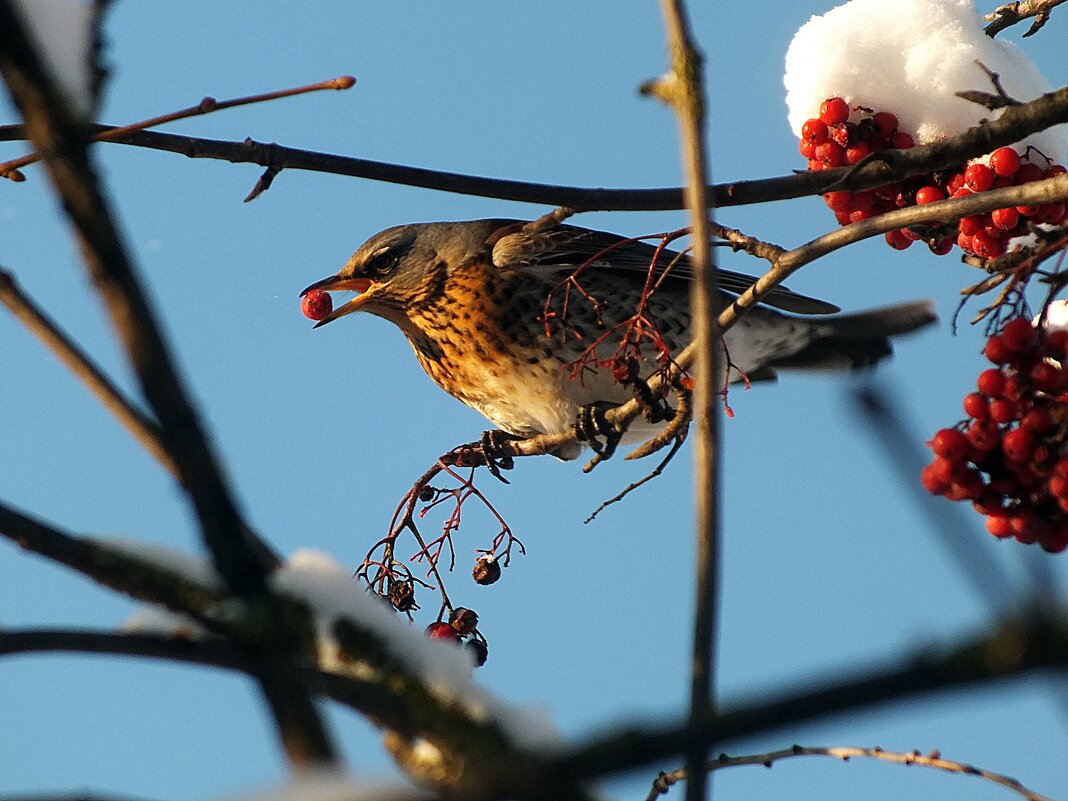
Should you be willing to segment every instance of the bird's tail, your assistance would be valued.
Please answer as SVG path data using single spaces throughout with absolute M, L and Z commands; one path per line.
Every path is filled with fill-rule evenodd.
M 922 328 L 935 322 L 934 303 L 929 300 L 921 300 L 850 314 L 812 320 L 815 335 L 808 345 L 797 353 L 767 362 L 770 368 L 829 370 L 855 369 L 873 365 L 892 354 L 890 338 Z

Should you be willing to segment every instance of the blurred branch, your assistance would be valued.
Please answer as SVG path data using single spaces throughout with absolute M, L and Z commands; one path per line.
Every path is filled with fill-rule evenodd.
M 312 607 L 307 599 L 279 592 L 273 597 L 289 627 L 300 632 L 297 664 L 302 681 L 313 690 L 357 710 L 376 725 L 386 728 L 393 743 L 429 742 L 441 755 L 442 772 L 418 777 L 454 794 L 472 799 L 504 796 L 518 776 L 532 777 L 544 770 L 544 749 L 536 753 L 522 746 L 502 724 L 507 708 L 488 714 L 487 695 L 469 701 L 461 694 L 443 693 L 439 678 L 425 676 L 404 637 L 422 638 L 398 619 L 394 629 Z M 225 640 L 170 641 L 162 645 L 157 638 L 56 633 L 24 633 L 21 638 L 0 631 L 0 653 L 31 650 L 94 650 L 181 660 L 246 671 L 257 677 L 262 669 L 256 654 L 243 646 L 272 624 L 260 605 L 238 604 L 221 586 L 212 587 L 144 554 L 96 540 L 72 536 L 0 503 L 0 535 L 31 551 L 60 562 L 109 587 L 139 599 L 164 605 L 173 611 L 188 614 Z M 562 797 L 592 801 L 576 782 L 562 781 L 553 785 Z M 351 592 L 367 598 L 354 582 Z
M 1030 790 L 1013 778 L 968 764 L 942 758 L 937 751 L 925 756 L 916 750 L 908 753 L 887 751 L 877 747 L 867 748 L 846 746 L 830 747 L 806 747 L 795 745 L 790 748 L 762 754 L 733 757 L 723 754 L 705 764 L 705 770 L 712 771 L 744 765 L 761 765 L 770 769 L 777 761 L 804 756 L 822 756 L 835 758 L 845 763 L 854 757 L 862 757 L 902 765 L 927 767 L 950 773 L 975 776 L 1018 793 L 1029 801 L 1053 801 L 1047 797 Z M 655 781 L 646 801 L 655 801 L 658 797 L 667 793 L 672 785 L 686 778 L 687 770 L 682 769 L 669 773 L 661 773 Z
M 707 186 L 708 174 L 704 136 L 705 102 L 703 79 L 703 57 L 694 43 L 683 0 L 661 0 L 671 60 L 669 72 L 642 87 L 643 93 L 654 95 L 672 107 L 678 119 L 686 187 L 684 194 L 691 220 L 693 283 L 691 287 L 691 316 L 694 322 L 695 372 L 704 379 L 697 382 L 694 394 L 695 448 L 695 588 L 690 677 L 690 722 L 715 712 L 715 645 L 719 560 L 719 425 L 718 378 L 724 370 L 720 334 L 715 315 L 719 304 L 718 281 L 710 243 L 711 234 Z M 686 793 L 687 801 L 704 801 L 707 794 L 707 774 L 700 769 L 708 754 L 705 748 L 694 748 L 686 753 L 686 763 L 690 770 Z
M 115 143 L 177 153 L 192 158 L 205 158 L 253 164 L 275 169 L 302 169 L 449 192 L 552 206 L 567 206 L 579 211 L 612 210 L 661 210 L 685 208 L 684 192 L 680 187 L 648 189 L 610 189 L 557 185 L 489 178 L 393 164 L 262 143 L 247 139 L 243 142 L 206 139 L 149 131 L 138 131 L 115 138 Z M 1068 85 L 1016 107 L 1010 108 L 995 120 L 987 120 L 957 136 L 912 149 L 879 152 L 858 165 L 823 171 L 707 186 L 712 206 L 721 207 L 769 202 L 819 194 L 835 189 L 862 190 L 900 181 L 909 176 L 957 166 L 974 157 L 1014 143 L 1031 134 L 1068 121 Z M 27 139 L 25 126 L 0 126 L 0 141 Z M 112 126 L 93 125 L 91 132 L 108 131 Z
M 1018 2 L 1011 2 L 999 7 L 992 12 L 985 15 L 984 19 L 989 23 L 984 30 L 988 36 L 993 37 L 999 32 L 1028 18 L 1035 18 L 1030 28 L 1023 36 L 1027 37 L 1035 34 L 1043 27 L 1050 17 L 1053 8 L 1066 0 L 1022 0 Z
M 801 678 L 791 683 L 795 687 L 815 688 L 770 699 L 763 692 L 759 701 L 735 704 L 696 723 L 682 723 L 658 728 L 636 727 L 589 741 L 555 763 L 552 774 L 558 781 L 625 772 L 684 752 L 696 743 L 711 747 L 758 734 L 765 736 L 791 725 L 846 712 L 854 714 L 873 707 L 935 693 L 974 689 L 1052 669 L 1062 674 L 1068 667 L 1068 616 L 1054 617 L 1010 620 L 979 635 L 959 640 L 937 653 L 928 653 L 901 663 L 873 667 L 845 677 L 838 670 L 831 676 Z
M 86 127 L 65 100 L 44 69 L 11 0 L 0 0 L 0 70 L 36 149 L 43 154 L 52 182 L 81 246 L 86 269 L 109 314 L 147 400 L 159 424 L 163 440 L 196 512 L 202 535 L 220 573 L 236 595 L 249 599 L 256 595 L 270 601 L 265 578 L 276 562 L 264 544 L 255 539 L 241 518 L 196 413 L 179 378 L 88 157 Z M 257 666 L 257 678 L 274 717 L 280 741 L 293 767 L 336 761 L 336 751 L 291 659 L 289 633 L 283 624 L 267 629 L 258 643 L 245 643 Z
M 131 400 L 127 399 L 100 369 L 59 327 L 46 313 L 21 291 L 12 274 L 0 268 L 0 300 L 20 321 L 50 349 L 71 372 L 85 384 L 107 410 L 111 412 L 167 471 L 177 477 L 177 468 L 162 441 L 162 435 L 156 422 L 140 411 Z

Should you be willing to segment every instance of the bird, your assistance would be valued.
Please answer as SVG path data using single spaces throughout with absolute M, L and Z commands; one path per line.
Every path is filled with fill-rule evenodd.
M 379 232 L 362 244 L 337 273 L 315 282 L 300 292 L 354 290 L 357 294 L 316 323 L 317 328 L 359 311 L 390 321 L 403 332 L 425 372 L 443 390 L 477 411 L 507 435 L 519 438 L 572 431 L 585 410 L 605 408 L 628 401 L 643 382 L 691 340 L 690 287 L 694 273 L 687 255 L 648 242 L 544 219 L 535 222 L 497 219 L 402 224 Z M 838 314 L 838 306 L 778 286 L 722 336 L 731 381 L 773 381 L 780 370 L 847 370 L 872 366 L 892 353 L 889 338 L 921 328 L 936 321 L 931 301 L 919 300 L 852 314 Z M 744 274 L 718 270 L 720 304 L 727 305 L 757 280 Z M 623 441 L 640 439 L 651 432 L 641 420 Z M 575 458 L 583 448 L 576 444 L 554 454 L 563 459 Z

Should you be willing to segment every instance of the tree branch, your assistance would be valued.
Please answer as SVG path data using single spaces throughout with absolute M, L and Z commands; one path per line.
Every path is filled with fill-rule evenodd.
M 88 155 L 86 130 L 42 66 L 11 0 L 0 0 L 0 70 L 37 150 L 43 154 L 50 177 L 79 240 L 86 268 L 109 314 L 159 425 L 164 441 L 197 514 L 202 536 L 222 576 L 235 593 L 248 599 L 257 594 L 269 600 L 265 577 L 276 564 L 269 560 L 269 549 L 254 539 L 239 514 L 196 413 L 179 378 L 117 228 Z M 335 749 L 289 655 L 290 642 L 284 625 L 267 631 L 260 642 L 245 644 L 258 658 L 257 677 L 275 719 L 277 732 L 293 767 L 336 761 Z
M 1020 0 L 1016 2 L 1011 2 L 1001 6 L 983 17 L 989 23 L 983 31 L 992 38 L 999 32 L 1028 18 L 1036 18 L 1030 28 L 1023 36 L 1027 37 L 1033 35 L 1039 31 L 1049 19 L 1053 8 L 1066 0 Z

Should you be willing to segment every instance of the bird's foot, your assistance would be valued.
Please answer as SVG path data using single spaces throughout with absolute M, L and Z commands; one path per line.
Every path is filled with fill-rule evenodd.
M 504 483 L 511 483 L 501 475 L 501 470 L 511 470 L 514 466 L 514 460 L 512 456 L 501 451 L 503 443 L 520 439 L 520 437 L 498 429 L 483 431 L 480 441 L 472 447 L 479 452 L 489 472 L 496 478 Z
M 635 395 L 641 406 L 643 417 L 651 424 L 671 421 L 675 416 L 675 409 L 668 404 L 666 396 L 662 394 L 654 393 L 644 379 L 634 377 L 631 382 L 634 387 Z
M 601 460 L 606 460 L 613 455 L 622 437 L 622 433 L 611 423 L 607 420 L 606 412 L 618 405 L 606 402 L 597 402 L 580 407 L 575 424 L 577 438 L 589 444 L 591 448 Z

